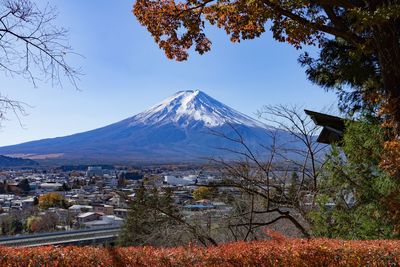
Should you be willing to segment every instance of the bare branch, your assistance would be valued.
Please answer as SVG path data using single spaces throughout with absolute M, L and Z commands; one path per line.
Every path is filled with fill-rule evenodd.
M 4 74 L 12 77 L 19 76 L 29 80 L 36 88 L 38 80 L 44 82 L 51 81 L 52 85 L 57 85 L 62 86 L 62 82 L 64 78 L 78 90 L 77 81 L 82 74 L 79 69 L 75 69 L 67 63 L 67 59 L 70 55 L 75 54 L 68 43 L 68 34 L 67 30 L 56 26 L 57 13 L 55 9 L 47 4 L 44 8 L 39 8 L 32 0 L 0 0 L 0 69 Z M 2 99 L 1 118 L 4 118 L 5 112 L 11 110 L 15 113 L 21 114 L 25 114 L 24 106 L 27 105 L 8 99 Z

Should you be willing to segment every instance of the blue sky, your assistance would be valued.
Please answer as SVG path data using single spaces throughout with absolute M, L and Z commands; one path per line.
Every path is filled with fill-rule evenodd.
M 43 83 L 34 88 L 30 82 L 19 77 L 10 78 L 0 73 L 1 93 L 7 97 L 29 103 L 28 116 L 21 117 L 22 128 L 16 118 L 10 114 L 0 130 L 0 145 L 8 145 L 33 140 L 67 135 L 89 130 L 110 124 L 134 115 L 146 109 L 177 91 L 199 89 L 220 101 L 238 110 L 251 116 L 264 104 L 293 104 L 302 105 L 307 108 L 319 110 L 325 107 L 335 105 L 336 99 L 332 93 L 328 93 L 307 81 L 303 69 L 296 63 L 300 52 L 285 44 L 277 43 L 268 32 L 258 39 L 232 44 L 222 30 L 212 28 L 207 31 L 213 43 L 212 51 L 202 56 L 193 53 L 187 62 L 175 62 L 167 59 L 155 43 L 150 35 L 136 20 L 131 11 L 134 0 L 120 0 L 116 1 L 104 0 L 89 1 L 75 0 L 54 0 L 50 2 L 57 7 L 59 14 L 57 24 L 70 30 L 70 44 L 85 57 L 74 56 L 70 58 L 70 63 L 81 68 L 85 74 L 79 83 L 79 92 L 66 82 L 62 88 Z M 36 2 L 47 2 L 40 0 Z

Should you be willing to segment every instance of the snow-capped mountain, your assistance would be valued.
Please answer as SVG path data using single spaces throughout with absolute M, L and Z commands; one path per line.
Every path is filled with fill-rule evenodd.
M 263 124 L 235 110 L 212 98 L 206 94 L 198 90 L 194 91 L 180 91 L 159 103 L 148 110 L 137 115 L 132 118 L 131 126 L 142 124 L 151 125 L 159 125 L 171 123 L 178 125 L 181 127 L 192 127 L 200 124 L 207 127 L 216 127 L 221 126 L 227 123 L 236 124 L 240 124 L 255 127 L 266 127 Z
M 266 145 L 270 142 L 267 132 L 271 128 L 254 119 L 239 112 L 229 107 L 200 91 L 182 91 L 175 94 L 149 109 L 130 118 L 95 130 L 63 137 L 34 141 L 17 145 L 0 148 L 0 154 L 29 157 L 35 159 L 60 159 L 84 162 L 173 162 L 202 160 L 212 157 L 231 157 L 233 154 L 219 148 L 236 149 L 238 145 L 231 142 L 215 133 L 237 138 L 238 131 L 243 137 L 249 146 L 254 148 L 260 144 Z

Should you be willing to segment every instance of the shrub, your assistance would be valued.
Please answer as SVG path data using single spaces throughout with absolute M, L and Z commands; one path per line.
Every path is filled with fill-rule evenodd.
M 0 247 L 0 258 L 1 266 L 398 266 L 400 262 L 400 241 L 348 241 L 328 239 L 290 239 L 280 238 L 275 240 L 249 242 L 251 243 L 241 242 L 226 244 L 216 247 L 203 248 L 197 247 L 184 247 L 164 249 L 149 247 L 107 248 L 83 247 L 70 247 L 12 248 Z

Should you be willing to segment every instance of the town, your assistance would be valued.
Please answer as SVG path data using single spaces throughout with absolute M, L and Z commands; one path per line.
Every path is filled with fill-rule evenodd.
M 80 229 L 90 229 L 102 227 L 120 227 L 128 214 L 129 203 L 134 199 L 136 190 L 142 186 L 150 188 L 156 187 L 162 190 L 167 188 L 173 190 L 173 197 L 175 202 L 188 216 L 192 213 L 210 210 L 218 210 L 222 213 L 227 211 L 231 208 L 223 202 L 214 202 L 203 198 L 199 185 L 204 185 L 218 181 L 218 171 L 205 171 L 201 168 L 188 170 L 176 168 L 161 167 L 153 168 L 135 168 L 107 166 L 70 166 L 55 168 L 35 168 L 3 170 L 0 175 L 0 226 L 2 235 L 14 235 L 43 232 L 64 231 Z

